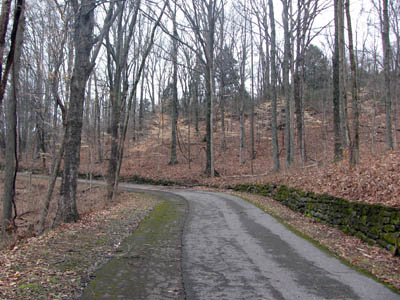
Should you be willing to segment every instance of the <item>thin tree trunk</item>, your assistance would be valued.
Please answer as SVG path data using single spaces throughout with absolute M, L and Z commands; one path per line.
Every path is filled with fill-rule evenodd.
M 255 118 L 254 116 L 255 112 L 254 105 L 255 107 L 254 101 L 255 103 L 254 94 L 254 54 L 253 43 L 254 41 L 253 36 L 253 32 L 251 23 L 250 22 L 251 42 L 251 103 L 250 134 L 250 151 L 251 169 L 251 173 L 253 176 L 254 172 L 254 164 L 253 162 L 255 158 L 255 127 L 254 129 Z
M 334 140 L 334 160 L 338 161 L 343 159 L 343 152 L 342 143 L 340 113 L 340 45 L 339 32 L 340 28 L 339 23 L 339 8 L 340 0 L 334 0 L 335 24 L 335 38 L 333 58 L 333 118 Z
M 298 1 L 298 9 L 297 32 L 297 41 L 296 54 L 295 67 L 293 79 L 293 83 L 295 108 L 296 119 L 297 135 L 298 147 L 301 160 L 304 163 L 306 159 L 305 155 L 304 134 L 304 114 L 303 101 L 302 80 L 304 60 L 302 50 L 303 39 L 304 39 L 302 32 L 302 21 L 301 17 L 302 5 L 304 4 L 304 0 L 302 1 Z
M 173 13 L 173 35 L 174 37 L 172 41 L 173 45 L 172 54 L 173 69 L 172 88 L 172 97 L 171 110 L 172 114 L 171 119 L 171 151 L 169 165 L 174 165 L 178 164 L 177 155 L 177 131 L 178 109 L 178 92 L 177 88 L 178 76 L 178 44 L 177 40 L 178 36 L 176 20 L 176 2 Z
M 139 136 L 144 136 L 144 100 L 145 102 L 144 96 L 145 98 L 144 91 L 144 77 L 146 76 L 143 76 L 141 81 L 141 85 L 139 107 Z
M 167 3 L 165 3 L 163 8 L 159 16 L 152 29 L 148 42 L 147 47 L 144 51 L 141 62 L 138 69 L 137 73 L 135 75 L 136 77 L 133 83 L 128 102 L 128 106 L 126 110 L 126 114 L 121 127 L 121 135 L 118 141 L 117 150 L 118 150 L 117 163 L 114 175 L 114 180 L 112 183 L 112 191 L 109 200 L 114 201 L 117 194 L 118 187 L 120 178 L 120 171 L 122 166 L 124 149 L 129 121 L 132 102 L 136 99 L 137 86 L 142 77 L 141 78 L 145 65 L 145 63 L 154 43 L 154 38 L 156 30 L 160 23 L 166 7 Z M 121 93 L 124 95 L 127 93 L 128 87 L 127 81 L 124 87 L 124 91 Z M 125 48 L 126 51 L 129 48 Z M 125 82 L 127 79 L 125 77 Z
M 351 65 L 352 89 L 352 102 L 353 124 L 353 135 L 351 139 L 350 152 L 350 166 L 354 167 L 358 164 L 359 160 L 359 99 L 358 95 L 357 72 L 357 68 L 354 50 L 352 29 L 350 11 L 350 0 L 346 0 L 346 4 L 345 6 L 346 10 L 347 22 L 348 33 L 349 45 L 350 61 Z
M 96 73 L 94 72 L 95 93 L 95 117 L 96 121 L 95 123 L 96 125 L 94 131 L 95 129 L 95 138 L 97 146 L 97 152 L 98 160 L 101 164 L 103 161 L 103 155 L 102 146 L 101 141 L 102 143 L 101 136 L 101 108 L 99 95 L 97 81 Z
M 348 146 L 349 140 L 349 134 L 348 130 L 349 126 L 348 119 L 348 114 L 347 83 L 347 66 L 345 46 L 345 37 L 344 33 L 345 29 L 344 22 L 344 0 L 338 0 L 338 11 L 339 45 L 339 61 L 340 83 L 340 101 L 339 99 L 340 107 L 340 126 L 342 142 L 342 147 L 345 148 Z
M 246 107 L 246 90 L 245 85 L 246 75 L 247 53 L 247 16 L 245 16 L 244 23 L 242 30 L 242 50 L 241 48 L 242 54 L 241 60 L 240 75 L 240 105 L 239 109 L 240 127 L 240 145 L 239 162 L 242 166 L 246 161 L 246 119 L 245 115 Z
M 278 172 L 280 168 L 279 155 L 278 137 L 277 126 L 277 76 L 276 53 L 276 37 L 275 24 L 274 11 L 273 0 L 269 0 L 269 14 L 271 30 L 271 82 L 272 104 L 272 133 L 273 155 L 273 165 L 274 172 Z
M 384 74 L 385 82 L 385 100 L 386 122 L 386 146 L 387 150 L 393 149 L 392 123 L 392 110 L 391 87 L 391 69 L 390 65 L 391 55 L 389 25 L 388 0 L 382 0 L 383 6 L 383 15 L 381 18 L 383 24 L 381 24 L 382 30 L 383 59 Z
M 206 167 L 205 172 L 209 177 L 214 177 L 215 173 L 214 168 L 213 145 L 213 114 L 214 92 L 214 30 L 210 30 L 210 31 L 207 35 L 207 43 L 206 41 L 207 52 L 206 77 L 206 141 L 207 139 L 206 148 Z M 211 3 L 207 8 L 211 10 Z M 209 26 L 213 26 L 210 23 Z M 208 17 L 211 18 L 211 16 Z
M 291 134 L 292 136 L 291 127 L 291 117 L 290 119 L 291 111 L 291 88 L 289 80 L 290 72 L 291 48 L 291 38 L 289 30 L 289 6 L 290 0 L 282 0 L 283 6 L 283 15 L 282 13 L 285 40 L 284 41 L 284 50 L 283 73 L 283 80 L 285 92 L 285 134 L 284 138 L 286 151 L 286 163 L 288 167 L 292 165 L 293 159 L 291 144 Z
M 43 208 L 40 216 L 39 225 L 39 234 L 43 233 L 45 229 L 45 221 L 48 214 L 48 211 L 50 204 L 51 199 L 54 189 L 57 178 L 58 173 L 60 168 L 63 156 L 65 143 L 65 134 L 62 139 L 61 146 L 57 155 L 55 159 L 55 163 L 49 181 L 49 183 L 45 198 L 43 205 Z
M 18 0 L 16 4 L 13 27 L 11 35 L 12 43 L 15 42 L 15 57 L 16 57 L 12 66 L 12 76 L 11 89 L 8 98 L 6 117 L 6 125 L 7 123 L 6 136 L 5 163 L 4 190 L 3 199 L 2 233 L 2 239 L 5 240 L 7 227 L 12 224 L 17 216 L 17 211 L 15 203 L 15 184 L 18 167 L 17 142 L 17 109 L 18 89 L 20 65 L 20 61 L 22 49 L 24 26 L 24 0 Z M 14 206 L 14 220 L 12 216 L 12 209 Z

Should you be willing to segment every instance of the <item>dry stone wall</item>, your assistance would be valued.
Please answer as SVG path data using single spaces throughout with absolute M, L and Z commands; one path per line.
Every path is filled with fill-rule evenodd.
M 242 184 L 232 187 L 237 191 L 253 193 L 273 198 L 283 204 L 295 211 L 299 212 L 313 218 L 317 221 L 332 226 L 340 228 L 345 233 L 356 236 L 370 244 L 377 244 L 389 250 L 393 250 L 400 233 L 400 208 L 387 207 L 380 205 L 373 205 L 357 202 L 351 202 L 348 200 L 324 194 L 317 194 L 310 192 L 305 192 L 298 189 L 294 189 L 283 185 L 257 184 L 259 185 Z

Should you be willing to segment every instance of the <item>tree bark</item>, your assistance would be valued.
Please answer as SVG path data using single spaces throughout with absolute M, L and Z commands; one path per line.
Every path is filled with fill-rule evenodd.
M 12 77 L 11 88 L 8 96 L 6 116 L 6 125 L 7 123 L 6 136 L 5 163 L 4 190 L 3 199 L 2 233 L 3 241 L 6 237 L 6 231 L 8 226 L 14 223 L 12 209 L 14 205 L 14 218 L 16 218 L 17 214 L 15 203 L 15 181 L 18 168 L 17 151 L 17 105 L 19 76 L 20 66 L 20 61 L 22 50 L 24 23 L 24 8 L 25 4 L 24 0 L 18 0 L 16 4 L 13 27 L 11 35 L 12 43 L 15 43 L 15 59 L 12 68 Z
M 292 96 L 291 88 L 289 80 L 290 72 L 291 48 L 291 34 L 289 30 L 289 6 L 292 0 L 282 0 L 283 6 L 283 11 L 282 18 L 283 16 L 284 37 L 284 49 L 283 72 L 283 80 L 285 92 L 285 136 L 284 136 L 286 152 L 286 163 L 288 167 L 292 165 L 293 161 L 293 157 L 291 145 L 292 145 L 291 138 L 292 140 L 291 123 L 291 94 Z
M 53 226 L 63 222 L 76 222 L 79 218 L 76 202 L 76 197 L 78 170 L 80 161 L 80 153 L 83 111 L 86 84 L 92 70 L 93 64 L 90 60 L 91 51 L 93 47 L 94 12 L 96 5 L 95 0 L 82 0 L 80 4 L 75 0 L 71 2 L 75 13 L 73 40 L 75 51 L 75 58 L 70 87 L 70 97 L 69 108 L 66 121 L 65 143 L 64 164 L 64 170 L 62 178 L 62 182 L 56 215 Z
M 272 129 L 273 163 L 273 168 L 274 172 L 278 172 L 280 168 L 279 155 L 278 137 L 277 126 L 277 76 L 276 53 L 276 37 L 275 24 L 274 11 L 273 0 L 269 0 L 269 12 L 271 31 L 271 55 L 270 53 L 271 59 L 271 83 L 272 105 Z
M 3 98 L 4 96 L 5 86 L 3 83 L 3 82 L 7 83 L 8 76 L 8 72 L 4 72 L 4 75 L 3 72 L 3 56 L 6 44 L 5 37 L 6 39 L 8 25 L 9 21 L 9 17 L 11 9 L 11 5 L 12 1 L 10 0 L 3 0 L 2 3 L 0 19 L 0 81 L 2 86 L 4 85 L 4 88 L 2 90 L 2 94 L 0 94 L 0 106 L 2 106 Z
M 390 66 L 391 54 L 389 26 L 389 21 L 388 0 L 382 0 L 383 8 L 383 14 L 381 17 L 382 24 L 381 25 L 382 32 L 383 58 L 384 75 L 385 83 L 385 100 L 386 122 L 386 146 L 387 150 L 393 149 L 392 123 L 392 110 L 391 87 L 391 68 Z
M 178 37 L 176 15 L 176 2 L 175 4 L 173 14 L 173 37 L 172 41 L 173 45 L 172 50 L 172 57 L 173 69 L 172 84 L 171 119 L 171 149 L 169 165 L 174 165 L 178 164 L 177 155 L 177 131 L 178 109 L 178 92 L 177 88 L 178 76 L 178 40 L 177 42 Z
M 345 29 L 344 20 L 345 17 L 344 12 L 344 0 L 338 0 L 338 25 L 339 35 L 338 39 L 339 45 L 339 65 L 340 81 L 339 88 L 340 92 L 339 96 L 340 114 L 340 132 L 342 141 L 342 145 L 343 149 L 348 146 L 349 134 L 348 106 L 347 87 L 347 66 L 345 44 Z
M 247 52 L 247 16 L 245 16 L 243 22 L 244 20 L 244 25 L 242 29 L 242 45 L 241 49 L 242 53 L 240 71 L 240 107 L 239 111 L 240 125 L 240 146 L 239 163 L 243 165 L 246 161 L 246 117 L 245 113 L 246 109 L 246 90 L 245 86 L 246 76 Z M 246 10 L 246 7 L 243 8 Z
M 357 68 L 355 55 L 354 51 L 352 29 L 350 11 L 350 0 L 346 0 L 346 4 L 345 6 L 346 10 L 347 22 L 348 33 L 349 45 L 350 61 L 351 67 L 352 91 L 352 103 L 353 125 L 352 127 L 353 131 L 353 135 L 350 140 L 350 166 L 354 167 L 358 164 L 359 160 L 359 98 L 358 93 L 357 72 Z
M 340 68 L 339 53 L 340 49 L 339 40 L 339 32 L 340 28 L 339 23 L 339 8 L 340 0 L 334 0 L 335 24 L 335 37 L 333 59 L 333 118 L 334 140 L 334 160 L 338 161 L 343 159 L 343 153 L 341 132 L 340 111 Z

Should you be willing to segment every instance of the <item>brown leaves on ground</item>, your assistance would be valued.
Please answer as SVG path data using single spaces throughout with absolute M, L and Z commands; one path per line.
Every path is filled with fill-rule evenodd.
M 392 151 L 380 156 L 375 156 L 371 154 L 364 154 L 358 166 L 354 169 L 350 169 L 346 160 L 341 162 L 324 166 L 317 166 L 310 168 L 295 170 L 291 172 L 267 176 L 265 181 L 281 183 L 307 191 L 313 191 L 317 193 L 325 193 L 354 201 L 365 202 L 371 204 L 381 204 L 387 206 L 400 207 L 400 152 L 396 152 Z
M 158 202 L 155 198 L 142 194 L 120 193 L 118 197 L 118 202 L 110 204 L 109 208 L 83 214 L 78 222 L 73 224 L 64 224 L 56 229 L 48 232 L 41 236 L 23 240 L 17 243 L 13 249 L 3 249 L 0 254 L 0 299 L 30 299 L 34 300 L 45 299 L 76 299 L 88 281 L 91 274 L 98 265 L 117 254 L 119 243 L 125 238 L 137 227 L 139 223 Z M 105 198 L 106 192 L 101 187 L 101 197 Z

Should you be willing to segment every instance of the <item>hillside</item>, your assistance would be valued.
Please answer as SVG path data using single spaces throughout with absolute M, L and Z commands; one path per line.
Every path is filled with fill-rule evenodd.
M 373 114 L 372 101 L 363 102 L 360 124 L 361 128 L 360 165 L 350 170 L 346 150 L 344 160 L 338 163 L 333 163 L 333 145 L 330 113 L 324 113 L 315 109 L 307 109 L 305 113 L 307 162 L 301 164 L 297 153 L 295 153 L 295 165 L 287 169 L 284 159 L 283 127 L 278 131 L 281 163 L 281 171 L 277 174 L 272 172 L 272 154 L 269 105 L 265 103 L 258 106 L 256 110 L 255 139 L 256 158 L 252 163 L 249 157 L 249 147 L 247 146 L 245 163 L 239 164 L 239 139 L 240 125 L 236 114 L 226 114 L 226 133 L 227 149 L 224 153 L 221 146 L 222 142 L 220 120 L 217 119 L 214 135 L 215 139 L 215 166 L 220 176 L 213 178 L 206 177 L 204 173 L 205 163 L 204 119 L 200 123 L 200 130 L 197 134 L 186 118 L 181 117 L 178 126 L 178 165 L 168 166 L 170 151 L 170 122 L 167 114 L 149 114 L 146 118 L 146 128 L 135 142 L 130 134 L 126 140 L 121 176 L 128 177 L 137 176 L 143 178 L 157 180 L 167 180 L 192 185 L 203 184 L 224 187 L 237 183 L 279 183 L 319 193 L 326 193 L 356 201 L 381 204 L 391 206 L 400 206 L 400 151 L 396 148 L 388 153 L 385 149 L 384 122 L 384 112 L 379 110 L 376 119 L 376 144 L 373 146 Z M 108 139 L 106 135 L 102 146 L 105 159 L 102 163 L 97 162 L 96 145 L 89 145 L 83 136 L 83 146 L 81 152 L 80 173 L 105 174 L 107 169 Z M 42 168 L 42 161 L 38 160 L 33 164 L 28 154 L 20 164 L 25 168 Z M 247 117 L 246 143 L 249 145 L 250 117 Z M 48 169 L 49 159 L 45 162 Z M 283 107 L 281 103 L 279 107 L 281 112 Z M 284 117 L 282 111 L 279 118 Z M 189 166 L 189 155 L 191 161 Z

